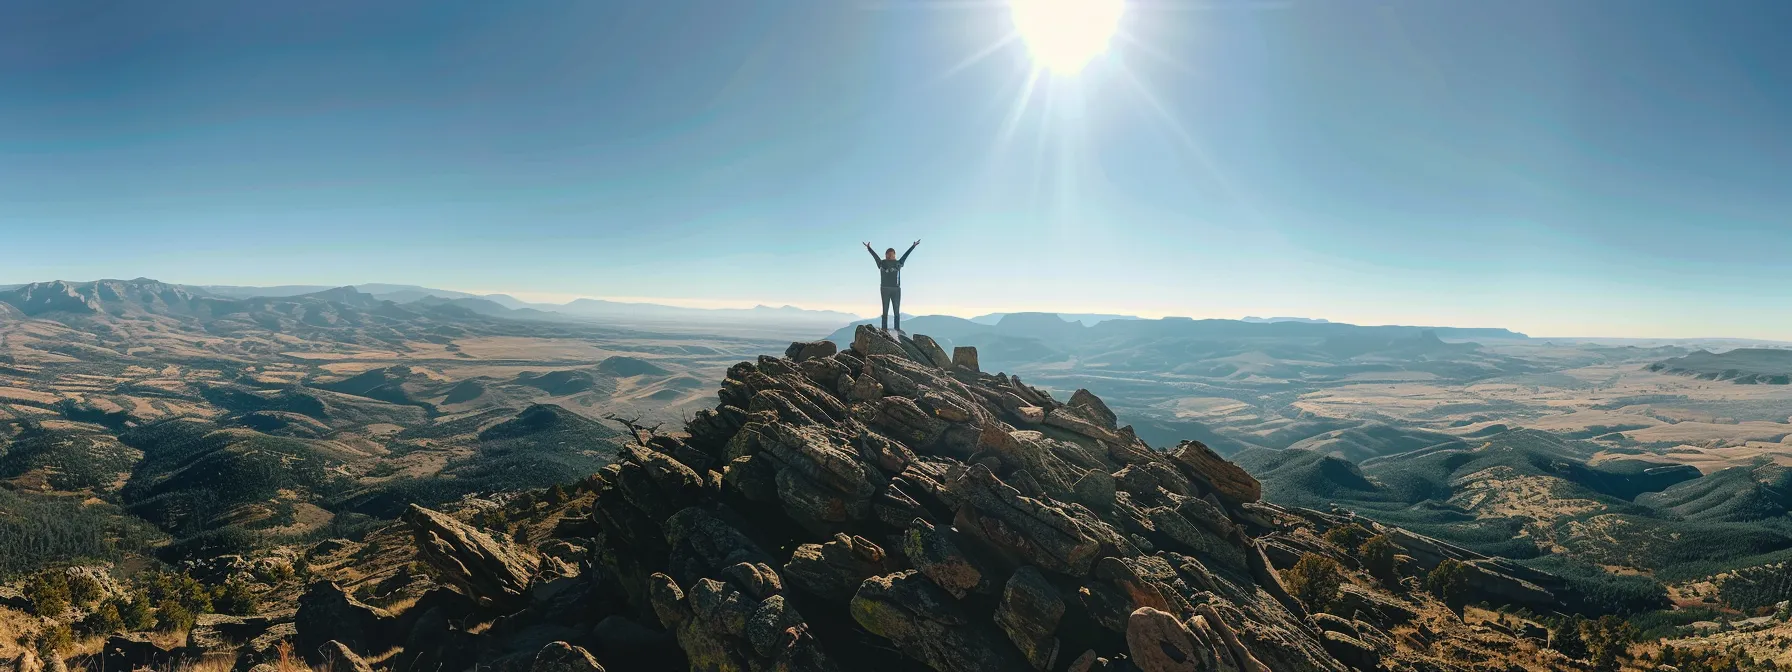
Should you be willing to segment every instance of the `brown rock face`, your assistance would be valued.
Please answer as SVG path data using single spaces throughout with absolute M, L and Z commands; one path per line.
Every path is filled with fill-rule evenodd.
M 836 534 L 834 540 L 824 544 L 805 544 L 797 548 L 784 568 L 784 573 L 797 585 L 815 594 L 837 601 L 849 600 L 864 580 L 888 572 L 884 549 L 861 537 L 850 537 L 844 534 Z
M 977 348 L 968 346 L 959 346 L 954 348 L 952 359 L 953 365 L 972 373 L 980 372 Z
M 604 669 L 589 652 L 580 647 L 570 645 L 565 642 L 553 642 L 541 649 L 534 658 L 529 672 L 604 672 Z
M 785 353 L 786 357 L 796 362 L 801 362 L 813 359 L 823 358 L 831 356 L 837 352 L 837 346 L 831 341 L 821 340 L 823 341 L 801 342 L 792 343 Z
M 470 526 L 445 515 L 413 504 L 403 518 L 411 526 L 421 558 L 476 601 L 499 608 L 520 608 L 526 600 L 525 593 L 539 562 L 522 549 L 498 541 Z
M 372 667 L 361 657 L 343 643 L 332 640 L 322 646 L 319 655 L 324 661 L 324 671 L 329 672 L 372 672 Z
M 1234 505 L 1261 501 L 1261 484 L 1241 468 L 1219 456 L 1204 444 L 1198 441 L 1185 441 L 1169 453 L 1169 457 L 1191 479 L 1201 484 L 1206 489 L 1214 492 Z
M 326 645 L 331 644 L 368 654 L 382 652 L 391 647 L 395 618 L 384 610 L 361 603 L 350 596 L 335 583 L 319 582 L 312 584 L 300 598 L 294 621 L 298 633 L 293 644 L 298 653 L 314 664 L 327 662 Z
M 1017 672 L 1030 668 L 990 622 L 972 618 L 950 596 L 914 571 L 866 579 L 852 600 L 851 613 L 855 621 L 868 632 L 891 641 L 907 655 L 941 672 Z
M 861 356 L 880 355 L 889 355 L 906 358 L 908 354 L 900 342 L 870 325 L 860 325 L 856 330 L 852 347 L 853 351 Z
M 1108 408 L 1104 402 L 1086 389 L 1078 389 L 1072 395 L 1066 405 L 1083 412 L 1082 415 L 1097 422 L 1107 429 L 1112 430 L 1117 429 L 1117 416 Z
M 1162 454 L 1138 439 L 1096 395 L 1080 389 L 1066 403 L 1012 376 L 982 373 L 974 349 L 958 347 L 950 359 L 931 337 L 894 338 L 876 329 L 858 328 L 847 351 L 820 342 L 792 344 L 784 358 L 762 357 L 729 367 L 714 408 L 695 413 L 680 435 L 639 436 L 588 481 L 594 498 L 577 540 L 539 542 L 557 558 L 546 572 L 533 552 L 499 542 L 440 513 L 415 507 L 405 515 L 426 561 L 471 601 L 419 603 L 399 621 L 323 587 L 301 607 L 299 633 L 313 649 L 333 640 L 360 657 L 403 646 L 387 664 L 396 672 L 476 668 L 506 671 L 681 669 L 722 672 L 821 672 L 926 668 L 946 672 L 1185 670 L 1345 672 L 1335 650 L 1283 586 L 1256 538 L 1298 515 L 1261 503 L 1256 480 L 1195 442 Z
M 942 529 L 923 519 L 913 519 L 903 538 L 902 551 L 916 568 L 934 583 L 955 597 L 961 598 L 971 592 L 988 593 L 994 590 L 992 569 L 968 556 L 953 539 L 954 532 L 949 528 Z
M 932 365 L 945 369 L 950 369 L 954 364 L 940 345 L 933 339 L 925 335 L 915 335 L 913 339 L 914 344 Z
M 1036 670 L 1052 670 L 1059 653 L 1059 642 L 1054 635 L 1066 609 L 1062 595 L 1036 568 L 1022 567 L 1009 578 L 995 613 L 995 621 Z
M 1134 662 L 1143 672 L 1205 672 L 1215 669 L 1210 643 L 1197 638 L 1193 632 L 1173 615 L 1151 607 L 1140 607 L 1129 616 L 1126 631 L 1127 647 L 1134 657 Z

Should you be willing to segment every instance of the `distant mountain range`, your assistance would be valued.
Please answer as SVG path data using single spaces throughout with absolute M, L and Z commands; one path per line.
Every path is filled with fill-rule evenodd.
M 748 309 L 707 309 L 583 298 L 561 304 L 525 302 L 505 294 L 476 295 L 471 293 L 410 285 L 368 283 L 346 287 L 378 301 L 429 306 L 451 305 L 487 316 L 517 319 L 555 319 L 578 318 L 711 322 L 771 322 L 836 326 L 860 316 L 834 311 L 805 309 L 792 306 L 771 307 L 763 305 Z M 13 292 L 35 287 L 32 291 L 41 294 L 47 286 L 70 287 L 116 286 L 120 283 L 152 283 L 196 297 L 222 299 L 285 298 L 314 295 L 344 288 L 316 285 L 290 285 L 263 287 L 218 285 L 177 285 L 140 278 L 131 281 L 105 280 L 90 282 L 43 282 L 24 285 L 0 285 L 0 292 Z
M 1781 385 L 1792 384 L 1792 349 L 1744 348 L 1718 353 L 1701 350 L 1679 357 L 1664 360 L 1650 365 L 1650 370 L 1695 377 L 1708 380 L 1725 380 L 1740 384 L 1766 384 Z
M 1528 339 L 1528 335 L 1501 328 L 1471 328 L 1404 326 L 1362 326 L 1331 322 L 1281 318 L 1255 321 L 1172 317 L 1153 320 L 1127 316 L 1040 313 L 987 314 L 973 319 L 934 315 L 904 318 L 905 331 L 925 333 L 935 338 L 956 341 L 981 337 L 1009 336 L 1025 338 L 1068 338 L 1073 343 L 1086 338 L 1097 340 L 1110 337 L 1254 338 L 1297 338 L 1326 339 L 1348 349 L 1340 340 L 1367 335 L 1384 338 L 1416 338 L 1428 333 L 1431 340 L 1446 338 L 1454 340 L 1481 339 Z M 850 341 L 857 324 L 877 324 L 877 319 L 856 320 L 832 334 L 828 339 L 844 343 Z
M 1063 320 L 1080 323 L 1086 326 L 1092 326 L 1101 322 L 1116 320 L 1139 320 L 1144 318 L 1128 315 L 1105 314 L 1055 313 Z M 995 325 L 1011 313 L 991 313 L 968 319 L 973 322 L 981 324 Z
M 1246 316 L 1240 321 L 1252 323 L 1268 323 L 1291 322 L 1313 323 L 1320 324 L 1330 323 L 1330 321 L 1323 319 L 1296 317 L 1276 317 L 1264 318 L 1252 316 Z

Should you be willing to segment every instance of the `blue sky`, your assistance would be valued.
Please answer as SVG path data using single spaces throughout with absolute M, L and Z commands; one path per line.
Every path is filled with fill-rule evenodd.
M 695 305 L 788 304 L 874 313 L 876 273 L 858 242 L 895 247 L 923 238 L 905 274 L 905 308 L 922 314 L 1041 310 L 1199 316 L 1302 315 L 1354 322 L 1502 326 L 1545 335 L 1792 337 L 1792 39 L 1792 3 L 1780 1 L 1580 0 L 1295 0 L 1287 2 L 1130 2 L 1113 46 L 1075 76 L 1042 76 L 1021 105 L 1032 62 L 1002 3 L 838 0 L 599 2 L 29 2 L 0 3 L 0 282 L 142 276 L 194 284 L 409 283 L 537 298 L 632 297 Z

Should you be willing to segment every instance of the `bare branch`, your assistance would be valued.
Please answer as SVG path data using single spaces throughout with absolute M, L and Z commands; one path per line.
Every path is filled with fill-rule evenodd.
M 652 432 L 657 429 L 658 425 L 652 428 L 643 428 L 639 423 L 640 417 L 628 418 L 623 418 L 612 413 L 602 416 L 606 419 L 622 424 L 629 432 L 636 443 L 645 446 L 647 438 L 653 436 Z M 643 432 L 646 432 L 646 438 L 643 438 Z

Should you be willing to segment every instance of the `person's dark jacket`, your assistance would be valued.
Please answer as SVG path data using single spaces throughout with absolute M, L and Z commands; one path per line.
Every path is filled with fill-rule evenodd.
M 902 254 L 900 258 L 892 260 L 879 257 L 876 252 L 867 248 L 879 268 L 881 279 L 881 286 L 885 288 L 900 288 L 900 271 L 909 255 L 915 248 L 914 244 Z

